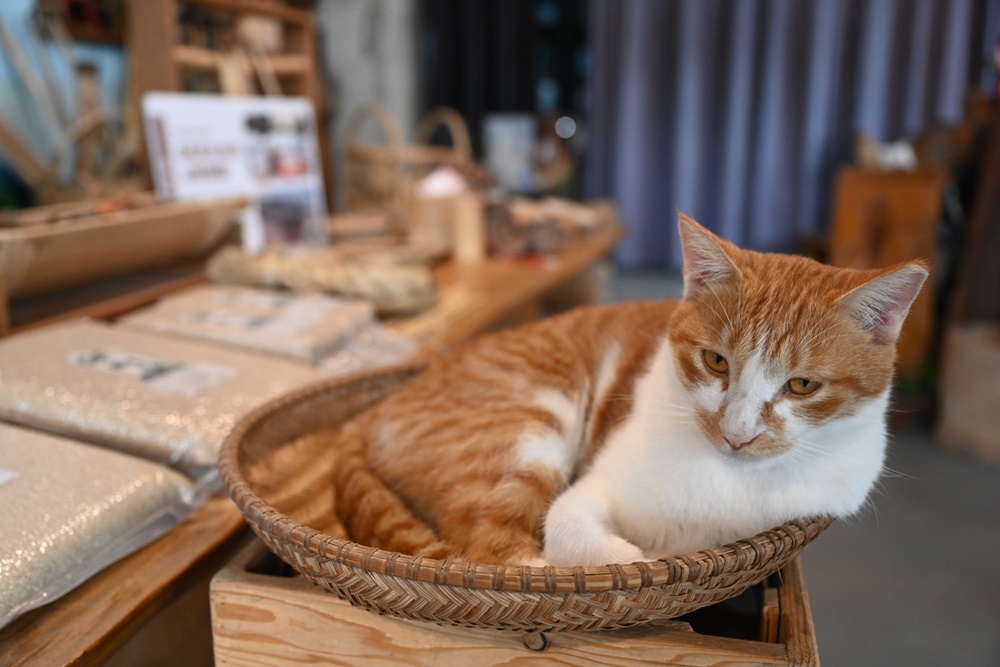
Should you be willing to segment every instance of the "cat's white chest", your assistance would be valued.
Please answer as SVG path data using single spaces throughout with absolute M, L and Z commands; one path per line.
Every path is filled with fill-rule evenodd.
M 719 545 L 760 532 L 792 518 L 818 514 L 847 515 L 857 510 L 881 468 L 885 440 L 880 423 L 885 401 L 877 401 L 866 411 L 810 435 L 831 453 L 806 458 L 800 454 L 766 462 L 734 461 L 708 441 L 694 419 L 694 403 L 707 397 L 691 395 L 677 379 L 670 344 L 665 342 L 645 375 L 636 384 L 633 412 L 611 436 L 586 476 L 578 484 L 605 499 L 610 529 L 639 548 L 650 559 Z

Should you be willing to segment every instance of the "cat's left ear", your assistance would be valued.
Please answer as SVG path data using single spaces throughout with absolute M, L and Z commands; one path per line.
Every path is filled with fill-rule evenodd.
M 691 218 L 680 212 L 678 224 L 683 257 L 684 296 L 689 296 L 698 289 L 706 285 L 712 285 L 735 279 L 741 276 L 739 269 L 722 246 L 727 242 L 721 240 Z
M 873 279 L 866 283 L 853 289 L 838 300 L 860 324 L 863 329 L 871 332 L 876 343 L 890 344 L 895 342 L 910 307 L 917 296 L 928 275 L 928 271 L 921 264 L 913 263 Z

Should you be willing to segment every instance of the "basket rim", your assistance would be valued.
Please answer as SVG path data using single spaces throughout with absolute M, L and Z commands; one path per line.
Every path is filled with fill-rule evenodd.
M 834 517 L 822 516 L 793 520 L 746 538 L 718 547 L 652 561 L 598 566 L 543 567 L 494 564 L 468 561 L 443 560 L 389 551 L 329 535 L 293 519 L 272 506 L 253 491 L 239 467 L 239 447 L 244 440 L 282 410 L 297 403 L 390 375 L 415 374 L 422 366 L 404 365 L 338 378 L 324 379 L 284 394 L 259 406 L 244 416 L 227 435 L 220 450 L 219 471 L 226 488 L 248 523 L 256 531 L 287 542 L 315 557 L 330 560 L 375 574 L 441 585 L 530 593 L 591 593 L 692 583 L 713 577 L 766 567 L 768 563 L 804 547 L 832 523 Z

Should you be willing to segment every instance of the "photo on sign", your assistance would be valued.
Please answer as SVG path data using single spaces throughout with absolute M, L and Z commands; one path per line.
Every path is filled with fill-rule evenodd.
M 311 101 L 305 98 L 239 97 L 177 93 L 149 93 L 143 97 L 143 111 L 152 174 L 158 198 L 166 200 L 214 199 L 224 197 L 246 197 L 249 203 L 241 219 L 244 248 L 250 252 L 259 252 L 270 245 L 313 247 L 325 245 L 326 197 L 317 138 L 315 115 Z

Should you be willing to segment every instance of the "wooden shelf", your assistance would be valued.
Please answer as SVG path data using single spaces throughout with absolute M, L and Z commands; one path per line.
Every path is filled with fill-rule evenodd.
M 251 13 L 278 19 L 290 23 L 307 23 L 310 19 L 310 13 L 306 10 L 289 6 L 278 0 L 180 0 L 183 4 L 200 6 L 239 14 Z
M 179 67 L 190 69 L 217 70 L 221 62 L 229 56 L 221 52 L 199 47 L 180 45 L 173 48 L 173 58 Z M 309 58 L 300 54 L 271 54 L 263 57 L 275 75 L 282 76 L 305 75 L 309 73 L 313 65 Z
M 313 21 L 310 12 L 263 0 L 245 1 L 217 0 L 130 0 L 128 10 L 128 36 L 133 56 L 132 89 L 137 98 L 149 91 L 181 91 L 181 71 L 185 69 L 215 70 L 226 59 L 231 57 L 231 49 L 212 49 L 180 42 L 179 6 L 183 5 L 204 7 L 230 13 L 234 21 L 242 17 L 262 17 L 280 21 L 284 32 L 285 52 L 262 55 L 276 75 L 284 77 L 295 76 L 300 78 L 295 87 L 296 93 L 312 98 L 317 107 L 321 109 Z
M 217 51 L 210 50 L 205 48 L 181 45 L 173 47 L 173 59 L 180 66 L 188 68 L 213 70 L 217 68 L 220 55 Z

